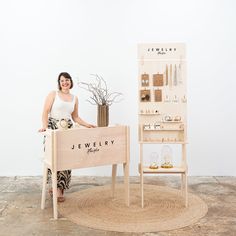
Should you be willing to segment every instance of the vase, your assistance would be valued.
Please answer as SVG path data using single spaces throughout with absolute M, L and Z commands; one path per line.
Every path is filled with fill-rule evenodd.
M 109 106 L 105 105 L 98 105 L 97 116 L 97 126 L 100 127 L 104 127 L 108 126 L 109 122 Z

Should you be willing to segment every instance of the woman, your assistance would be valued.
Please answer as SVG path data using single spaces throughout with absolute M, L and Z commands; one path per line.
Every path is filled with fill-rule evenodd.
M 58 91 L 52 91 L 47 97 L 44 106 L 42 117 L 42 121 L 43 127 L 38 131 L 41 132 L 46 131 L 46 128 L 53 129 L 58 129 L 58 122 L 62 121 L 66 121 L 67 127 L 70 128 L 73 126 L 72 120 L 80 125 L 84 126 L 88 128 L 94 128 L 95 126 L 84 121 L 78 115 L 78 100 L 77 96 L 71 94 L 70 90 L 73 86 L 73 82 L 71 76 L 67 72 L 63 72 L 59 74 L 57 82 L 58 82 Z M 63 171 L 57 171 L 57 187 L 58 201 L 63 202 L 65 199 L 63 195 L 65 190 L 69 188 L 71 177 L 71 170 L 67 170 Z M 51 169 L 48 172 L 49 180 L 51 177 Z M 52 190 L 50 188 L 49 193 L 52 194 Z

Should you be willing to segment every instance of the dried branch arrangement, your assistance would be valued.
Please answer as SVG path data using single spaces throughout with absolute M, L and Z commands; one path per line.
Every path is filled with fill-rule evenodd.
M 105 105 L 109 106 L 115 103 L 119 102 L 124 99 L 122 97 L 121 99 L 122 93 L 116 92 L 109 92 L 106 82 L 102 77 L 97 75 L 98 74 L 93 74 L 91 75 L 95 77 L 95 81 L 94 83 L 78 82 L 78 85 L 79 87 L 88 91 L 92 94 L 90 97 L 91 98 L 86 100 L 93 105 Z

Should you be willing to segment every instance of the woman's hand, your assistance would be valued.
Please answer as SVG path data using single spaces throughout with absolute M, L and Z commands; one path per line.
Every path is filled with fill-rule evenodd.
M 37 131 L 40 132 L 45 132 L 46 130 L 46 128 L 41 128 Z
M 98 127 L 92 124 L 88 124 L 84 127 L 91 128 L 95 128 Z

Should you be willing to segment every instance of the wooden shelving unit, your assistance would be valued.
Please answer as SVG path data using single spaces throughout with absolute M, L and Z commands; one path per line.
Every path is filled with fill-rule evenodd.
M 138 114 L 139 118 L 139 128 L 140 162 L 139 167 L 141 190 L 141 204 L 144 208 L 144 190 L 143 192 L 144 178 L 145 174 L 181 174 L 181 188 L 184 199 L 185 206 L 187 207 L 188 203 L 187 180 L 187 173 L 188 171 L 186 153 L 187 135 L 187 117 L 186 74 L 185 45 L 180 43 L 178 44 L 140 44 L 138 48 L 139 74 L 138 78 L 139 86 L 139 110 Z M 171 168 L 162 168 L 152 169 L 148 166 L 144 166 L 144 158 L 143 146 L 148 144 L 158 144 L 156 145 L 168 144 L 172 145 L 174 144 L 181 145 L 181 149 L 182 155 L 179 166 L 174 166 Z

